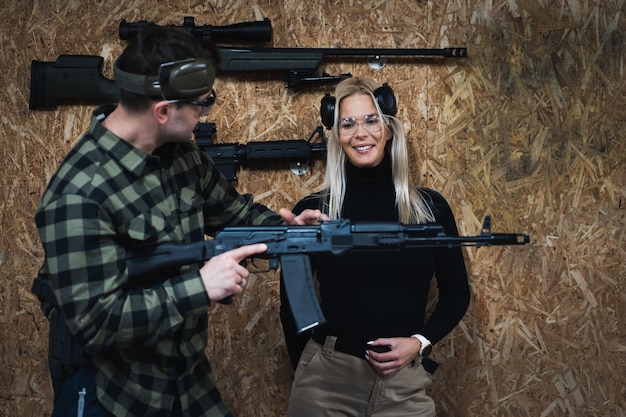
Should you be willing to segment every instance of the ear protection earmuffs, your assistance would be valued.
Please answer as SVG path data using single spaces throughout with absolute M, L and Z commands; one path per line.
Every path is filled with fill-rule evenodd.
M 374 90 L 373 94 L 376 101 L 381 110 L 384 115 L 393 116 L 397 115 L 397 102 L 392 88 L 385 82 L 383 85 Z M 320 115 L 322 120 L 322 124 L 329 130 L 334 126 L 334 117 L 336 102 L 336 98 L 328 93 L 321 99 Z
M 131 73 L 120 69 L 116 60 L 114 66 L 114 72 L 115 80 L 120 89 L 148 97 L 161 97 L 165 99 L 192 99 L 211 91 L 216 76 L 213 64 L 209 60 L 198 58 L 192 58 L 161 64 L 160 73 L 166 68 L 169 75 L 161 75 L 149 76 Z

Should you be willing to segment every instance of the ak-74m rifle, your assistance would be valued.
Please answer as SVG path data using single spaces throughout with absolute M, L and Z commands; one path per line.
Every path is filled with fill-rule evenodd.
M 447 236 L 440 225 L 405 225 L 397 223 L 369 223 L 353 224 L 348 220 L 325 221 L 315 226 L 270 226 L 228 227 L 217 233 L 213 239 L 189 244 L 166 243 L 127 250 L 126 266 L 131 277 L 157 273 L 168 268 L 201 263 L 215 256 L 241 246 L 264 242 L 268 247 L 267 251 L 253 257 L 269 259 L 269 268 L 274 269 L 281 265 L 287 295 L 299 334 L 326 322 L 316 296 L 309 256 L 316 254 L 327 254 L 340 255 L 349 251 L 399 250 L 403 249 L 433 247 L 446 248 L 462 246 L 523 245 L 530 242 L 529 236 L 524 234 L 491 234 L 491 218 L 486 216 L 480 236 Z
M 322 126 L 317 127 L 308 140 L 300 139 L 252 142 L 246 144 L 230 143 L 212 143 L 216 132 L 215 124 L 210 122 L 199 122 L 194 131 L 194 140 L 199 147 L 211 157 L 219 171 L 230 181 L 237 180 L 237 171 L 240 166 L 275 166 L 282 163 L 290 163 L 291 171 L 299 175 L 306 173 L 309 168 L 309 164 L 312 159 L 325 159 L 327 146 L 326 139 Z M 320 138 L 321 142 L 311 142 L 316 135 Z
M 388 57 L 421 58 L 432 57 L 455 58 L 467 57 L 467 49 L 462 47 L 432 49 L 412 48 L 405 49 L 385 48 L 289 48 L 218 46 L 221 58 L 217 69 L 219 74 L 234 73 L 277 73 L 281 75 L 288 88 L 295 88 L 304 84 L 338 81 L 351 76 L 351 74 L 332 75 L 317 72 L 321 62 L 327 57 L 367 57 L 371 63 L 383 65 Z M 31 61 L 31 93 L 29 103 L 29 109 L 49 108 L 61 103 L 84 102 L 90 103 L 117 102 L 119 94 L 115 81 L 104 77 L 102 70 L 104 60 L 101 56 L 85 55 L 60 55 L 55 62 Z M 205 26 L 195 26 L 193 17 L 186 17 L 182 27 L 188 30 L 194 35 L 217 42 L 223 39 L 235 39 L 239 41 L 257 42 L 271 40 L 271 23 L 268 18 L 258 22 L 245 22 L 225 27 Z M 122 40 L 130 39 L 142 28 L 155 23 L 143 21 L 128 24 L 125 20 L 120 23 L 119 33 Z

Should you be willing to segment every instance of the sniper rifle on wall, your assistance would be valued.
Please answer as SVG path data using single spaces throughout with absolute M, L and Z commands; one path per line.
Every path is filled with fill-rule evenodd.
M 432 49 L 410 48 L 406 49 L 386 48 L 286 48 L 218 46 L 221 57 L 217 74 L 242 73 L 278 73 L 286 83 L 286 87 L 291 89 L 313 83 L 335 82 L 350 77 L 351 74 L 330 75 L 325 73 L 319 73 L 318 69 L 323 60 L 333 57 L 340 58 L 361 56 L 367 58 L 371 64 L 384 66 L 388 57 L 409 58 L 462 58 L 467 57 L 467 49 L 462 47 Z M 92 55 L 61 55 L 53 62 L 33 60 L 31 64 L 31 90 L 29 104 L 30 110 L 54 107 L 58 104 L 82 102 L 91 103 L 108 103 L 117 102 L 119 94 L 115 81 L 107 78 L 102 73 L 104 58 Z M 237 23 L 226 27 L 212 26 L 196 26 L 192 17 L 185 17 L 183 27 L 194 35 L 217 42 L 226 39 L 234 39 L 238 41 L 263 42 L 271 39 L 271 22 L 266 18 L 262 21 Z M 143 21 L 129 23 L 124 20 L 120 23 L 119 34 L 121 39 L 130 39 L 142 28 L 155 23 Z

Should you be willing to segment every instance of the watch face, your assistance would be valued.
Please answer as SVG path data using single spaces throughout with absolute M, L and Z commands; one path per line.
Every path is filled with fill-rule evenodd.
M 429 356 L 432 351 L 432 345 L 429 344 L 429 345 L 423 347 L 421 354 L 422 357 L 426 357 Z

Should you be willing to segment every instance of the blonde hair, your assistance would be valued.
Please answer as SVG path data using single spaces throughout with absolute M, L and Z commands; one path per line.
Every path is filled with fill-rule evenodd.
M 338 84 L 335 91 L 334 121 L 327 147 L 327 160 L 324 184 L 326 206 L 325 210 L 331 219 L 338 219 L 341 215 L 346 186 L 346 179 L 345 166 L 347 158 L 339 141 L 338 123 L 340 103 L 343 98 L 355 95 L 366 95 L 370 96 L 381 118 L 384 122 L 384 128 L 392 131 L 393 137 L 389 143 L 392 162 L 392 171 L 393 181 L 396 193 L 396 202 L 400 222 L 406 224 L 421 224 L 435 221 L 431 208 L 426 202 L 422 193 L 410 183 L 410 176 L 408 152 L 404 131 L 400 122 L 395 117 L 383 114 L 373 92 L 379 87 L 376 81 L 368 78 L 347 78 Z

